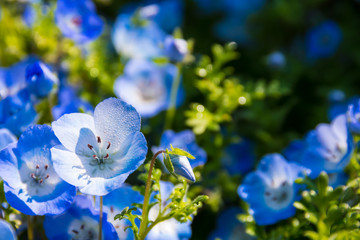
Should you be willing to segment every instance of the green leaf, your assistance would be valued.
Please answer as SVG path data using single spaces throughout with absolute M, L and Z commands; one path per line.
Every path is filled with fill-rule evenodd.
M 166 153 L 165 155 L 163 154 L 164 163 L 167 170 L 172 174 L 174 173 L 174 168 L 172 162 L 171 162 L 168 149 L 166 149 Z
M 191 159 L 195 159 L 196 158 L 189 153 L 181 149 L 177 148 L 175 148 L 171 145 L 170 144 L 171 148 L 171 152 L 168 152 L 168 154 L 176 155 L 185 156 Z

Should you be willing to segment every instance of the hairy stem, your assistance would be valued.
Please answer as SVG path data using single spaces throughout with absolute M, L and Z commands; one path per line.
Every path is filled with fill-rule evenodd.
M 179 63 L 175 66 L 177 66 L 177 73 L 174 80 L 172 84 L 169 107 L 166 113 L 165 126 L 165 130 L 170 129 L 172 125 L 172 123 L 174 116 L 176 108 L 177 95 L 180 83 L 180 79 L 182 66 L 181 63 Z
M 103 196 L 100 196 L 100 207 L 99 222 L 99 235 L 98 239 L 101 240 L 102 240 L 102 227 L 103 211 Z
M 141 221 L 139 233 L 140 237 L 141 240 L 145 239 L 146 233 L 147 224 L 148 220 L 148 209 L 150 194 L 150 190 L 152 179 L 152 173 L 155 162 L 156 159 L 159 154 L 164 153 L 166 152 L 162 150 L 160 151 L 159 151 L 153 156 L 151 161 L 146 184 L 144 199 L 144 202 L 142 212 L 142 221 Z

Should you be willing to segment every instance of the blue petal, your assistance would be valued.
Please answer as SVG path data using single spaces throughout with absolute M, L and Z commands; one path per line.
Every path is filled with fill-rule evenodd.
M 94 147 L 98 147 L 98 143 L 96 142 L 96 138 L 94 134 L 96 133 L 95 129 L 94 118 L 90 115 L 82 113 L 73 113 L 64 115 L 56 121 L 52 122 L 52 127 L 57 137 L 60 141 L 63 146 L 69 150 L 78 154 L 83 154 L 89 152 L 88 143 Z
M 15 240 L 17 239 L 16 234 L 11 224 L 2 219 L 0 219 L 0 230 L 1 234 L 0 236 L 0 240 Z
M 17 140 L 16 136 L 12 134 L 9 130 L 4 128 L 5 129 L 0 129 L 0 150 L 4 149 L 6 147 L 11 143 L 13 143 L 17 141 Z
M 1 151 L 0 152 L 0 177 L 7 183 L 15 188 L 19 187 L 22 184 L 20 176 L 18 169 L 18 162 L 16 157 L 13 151 L 16 147 L 16 143 L 12 143 L 14 144 L 11 144 L 6 148 Z
M 196 179 L 191 166 L 187 157 L 183 156 L 172 156 L 171 154 L 170 158 L 174 168 L 175 173 L 180 175 L 193 182 L 197 181 L 196 180 Z
M 94 112 L 94 118 L 96 131 L 98 135 L 102 138 L 104 142 L 110 142 L 112 146 L 111 150 L 112 149 L 116 150 L 120 149 L 122 145 L 130 134 L 140 131 L 140 117 L 135 108 L 121 100 L 116 98 L 108 98 L 97 105 Z

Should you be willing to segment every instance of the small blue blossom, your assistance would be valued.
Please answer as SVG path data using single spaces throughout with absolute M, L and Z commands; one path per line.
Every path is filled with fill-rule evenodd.
M 10 144 L 16 142 L 17 140 L 16 136 L 13 135 L 8 129 L 4 128 L 0 129 L 0 150 L 4 149 L 6 147 Z
M 360 134 L 360 99 L 358 99 L 356 104 L 350 104 L 348 107 L 347 116 L 348 126 L 351 132 L 355 134 Z
M 110 98 L 103 101 L 97 105 L 94 112 L 94 116 L 83 113 L 73 113 L 64 115 L 52 123 L 55 134 L 58 138 L 63 146 L 58 146 L 51 149 L 55 169 L 59 176 L 67 182 L 78 187 L 82 193 L 99 196 L 103 196 L 120 187 L 131 173 L 137 169 L 144 161 L 147 153 L 147 147 L 145 138 L 140 131 L 140 117 L 135 108 L 119 99 L 114 98 Z
M 36 121 L 37 114 L 35 110 L 31 101 L 31 97 L 29 92 L 25 89 L 18 92 L 14 95 L 8 96 L 0 101 L 0 128 L 6 128 L 10 130 L 14 134 L 18 136 L 29 126 Z
M 1 235 L 0 236 L 0 240 L 16 240 L 17 238 L 16 234 L 11 224 L 6 221 L 2 219 L 0 219 L 0 231 Z
M 219 217 L 217 219 L 216 229 L 212 231 L 212 232 L 208 239 L 208 240 L 225 239 L 223 240 L 231 239 L 235 239 L 248 240 L 255 239 L 255 238 L 247 234 L 246 233 L 245 225 L 241 222 L 238 220 L 237 215 L 241 214 L 243 212 L 240 208 L 234 207 L 230 207 L 232 208 L 227 209 L 221 213 Z
M 56 120 L 62 116 L 62 115 L 66 114 L 79 112 L 81 110 L 86 113 L 93 113 L 93 106 L 88 102 L 84 100 L 77 96 L 76 91 L 72 86 L 68 85 L 60 87 L 58 94 L 58 105 L 54 106 L 52 109 L 52 114 L 54 119 Z
M 187 54 L 188 54 L 188 47 L 187 42 L 183 39 L 173 38 L 172 36 L 168 36 L 165 40 L 164 45 L 165 54 L 169 59 L 170 61 L 177 62 L 182 62 Z
M 92 203 L 90 199 L 84 196 L 79 195 L 75 197 L 73 204 L 65 213 L 55 216 L 46 216 L 44 220 L 44 228 L 46 236 L 50 240 L 70 239 L 89 240 L 94 240 L 98 239 L 99 231 L 99 212 L 93 208 Z M 119 239 L 114 228 L 107 220 L 107 214 L 103 213 L 102 229 L 103 231 L 102 239 L 110 240 L 114 240 Z
M 190 239 L 192 233 L 191 230 L 191 220 L 184 223 L 179 222 L 173 218 L 172 218 L 159 223 L 152 228 L 148 234 L 145 239 L 148 240 L 163 240 L 176 239 L 183 240 Z M 174 186 L 172 183 L 168 182 L 160 181 L 160 188 L 162 209 L 165 207 L 168 202 L 168 198 L 173 190 Z M 157 204 L 151 208 L 149 212 L 149 220 L 154 221 L 157 217 L 159 213 L 159 205 Z
M 175 148 L 179 148 L 183 150 L 188 152 L 196 158 L 189 161 L 192 168 L 205 164 L 207 160 L 207 154 L 204 149 L 201 148 L 197 145 L 194 133 L 190 130 L 185 130 L 177 133 L 171 130 L 167 130 L 162 134 L 160 142 L 160 146 L 156 147 L 151 147 L 154 154 L 158 151 L 168 149 L 170 150 L 170 144 Z M 158 157 L 161 159 L 163 157 Z
M 114 85 L 114 91 L 117 96 L 135 107 L 142 117 L 151 117 L 168 108 L 170 101 L 170 94 L 173 81 L 177 74 L 177 69 L 173 64 L 158 65 L 149 60 L 132 59 L 126 64 L 123 75 L 118 77 Z M 181 103 L 183 99 L 184 92 L 182 87 L 180 86 L 177 97 L 177 106 Z
M 104 24 L 102 20 L 96 12 L 95 6 L 92 0 L 75 1 L 69 0 L 57 0 L 57 7 L 55 11 L 55 20 L 57 25 L 60 29 L 65 37 L 70 38 L 78 44 L 82 44 L 87 43 L 94 40 L 100 36 L 102 32 Z
M 271 68 L 276 69 L 282 69 L 286 64 L 286 59 L 282 52 L 278 51 L 275 51 L 267 56 L 266 61 L 267 65 Z
M 255 157 L 254 146 L 252 142 L 247 139 L 243 139 L 239 142 L 230 144 L 224 150 L 223 154 L 221 158 L 221 162 L 222 166 L 226 169 L 228 173 L 232 175 L 239 174 L 244 174 L 253 169 L 255 164 Z
M 354 106 L 358 105 L 358 104 L 360 97 L 360 96 L 356 95 L 354 96 L 353 96 L 348 99 L 340 99 L 341 96 L 338 96 L 338 101 L 334 101 L 336 96 L 333 96 L 332 101 L 328 101 L 330 102 L 330 106 L 328 112 L 328 117 L 331 121 L 341 114 L 345 114 L 348 110 L 348 106 L 350 105 L 354 105 Z
M 250 212 L 258 225 L 266 225 L 273 224 L 281 220 L 291 217 L 295 214 L 296 210 L 293 203 L 301 198 L 298 192 L 300 190 L 300 186 L 294 182 L 297 178 L 302 177 L 305 171 L 304 168 L 294 163 L 288 163 L 281 154 L 269 154 L 264 157 L 259 164 L 257 170 L 247 175 L 242 184 L 238 187 L 238 192 L 241 198 L 249 204 Z
M 117 18 L 113 28 L 112 39 L 114 45 L 116 50 L 122 57 L 134 59 L 145 58 L 149 59 L 163 56 L 163 51 L 162 46 L 166 36 L 165 32 L 155 23 L 151 21 L 145 19 L 141 19 L 135 20 L 136 16 L 129 14 L 120 14 Z M 135 22 L 139 21 L 140 23 Z
M 298 140 L 293 140 L 282 152 L 283 154 L 289 162 L 297 162 L 299 163 L 301 161 L 302 155 L 306 147 L 306 143 L 304 140 L 296 139 Z
M 339 46 L 341 42 L 342 38 L 342 31 L 335 21 L 327 20 L 329 21 L 322 22 L 320 25 L 316 26 L 308 31 L 306 38 L 307 51 L 307 55 L 309 59 L 313 59 L 315 60 L 321 58 L 326 58 L 331 56 L 335 53 Z
M 124 231 L 126 227 L 131 225 L 130 221 L 126 219 L 118 220 L 120 219 L 114 220 L 114 217 L 122 211 L 126 207 L 132 208 L 131 204 L 136 203 L 140 204 L 144 202 L 144 197 L 138 192 L 133 190 L 131 186 L 124 184 L 124 185 L 108 194 L 108 195 L 104 196 L 104 212 L 106 212 L 108 221 L 115 227 L 119 239 L 124 240 L 131 240 L 135 238 L 131 229 L 127 229 Z M 139 211 L 134 213 L 140 214 Z M 121 201 L 118 200 L 121 199 Z
M 38 97 L 43 97 L 47 96 L 58 82 L 58 79 L 45 64 L 39 61 L 29 65 L 26 69 L 26 73 L 25 76 L 28 89 L 34 94 Z
M 310 177 L 315 177 L 319 175 L 322 170 L 328 173 L 337 173 L 342 171 L 348 164 L 353 152 L 354 146 L 353 139 L 347 127 L 346 116 L 344 115 L 340 115 L 334 119 L 331 124 L 319 124 L 316 129 L 309 132 L 305 139 L 305 147 L 299 161 L 300 164 L 311 170 Z
M 62 180 L 55 172 L 52 162 L 50 148 L 59 143 L 50 126 L 44 125 L 35 125 L 28 128 L 20 137 L 18 142 L 10 145 L 0 152 L 0 175 L 4 182 L 5 195 L 8 202 L 11 206 L 25 214 L 32 215 L 54 215 L 59 214 L 66 210 L 72 202 L 76 194 L 76 189 Z

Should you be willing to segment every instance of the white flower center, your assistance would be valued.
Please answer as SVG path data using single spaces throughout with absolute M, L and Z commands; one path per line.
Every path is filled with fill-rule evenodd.
M 264 194 L 266 204 L 271 208 L 277 210 L 282 209 L 288 206 L 292 202 L 294 191 L 292 187 L 287 181 L 283 181 L 280 186 L 275 186 L 274 182 L 271 186 L 268 186 Z
M 78 240 L 82 240 L 86 239 L 88 240 L 97 239 L 98 237 L 98 222 L 94 219 L 87 216 L 85 216 L 80 219 L 81 220 L 77 219 L 73 220 L 69 226 L 68 231 L 68 232 L 71 237 L 71 239 Z

